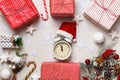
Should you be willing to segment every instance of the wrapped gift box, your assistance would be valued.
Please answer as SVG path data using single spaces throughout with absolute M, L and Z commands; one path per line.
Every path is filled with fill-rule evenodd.
M 22 41 L 22 37 L 19 35 L 1 35 L 1 42 L 0 40 L 1 44 L 1 47 L 4 48 L 21 48 L 23 44 Z
M 54 17 L 72 17 L 74 14 L 74 0 L 50 0 L 50 7 L 51 15 Z
M 13 29 L 17 29 L 17 28 L 25 26 L 29 24 L 29 26 L 31 22 L 39 16 L 39 14 L 37 10 L 31 0 L 1 0 L 0 3 L 0 9 L 6 19 L 12 28 Z
M 94 23 L 98 25 L 102 28 L 106 30 L 110 30 L 111 28 L 118 18 L 120 14 L 120 0 L 93 0 L 93 1 L 90 7 L 84 12 L 84 16 Z
M 50 62 L 45 62 L 42 64 L 41 73 L 41 80 L 80 80 L 80 64 L 76 63 L 64 63 Z

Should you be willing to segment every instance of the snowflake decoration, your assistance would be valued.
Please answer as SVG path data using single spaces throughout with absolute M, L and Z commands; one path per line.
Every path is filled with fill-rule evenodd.
M 44 22 L 41 22 L 38 27 L 38 29 L 40 29 L 46 26 L 42 23 Z
M 52 33 L 50 32 L 46 32 L 46 34 L 42 36 L 45 36 L 43 37 L 42 37 L 41 41 L 46 45 L 49 44 L 53 44 L 54 42 L 52 37 Z
M 78 5 L 76 6 L 80 6 L 78 7 L 82 9 L 86 8 L 87 5 L 90 5 L 91 1 L 88 1 L 78 0 L 76 4 Z
M 46 57 L 46 61 L 56 61 L 56 60 L 53 54 L 49 53 Z
M 77 0 L 76 5 L 76 6 L 80 7 L 80 0 Z
M 34 50 L 32 50 L 31 53 L 31 55 L 36 56 L 37 56 L 38 53 Z
M 95 53 L 97 50 L 97 48 L 89 46 L 86 41 L 81 39 L 77 39 L 77 42 L 74 46 L 75 50 L 78 52 L 86 52 L 87 50 L 87 53 Z M 80 59 L 77 59 L 79 55 L 78 54 L 74 54 L 72 58 L 73 58 L 74 61 L 74 59 L 78 60 Z
M 84 40 L 80 40 L 78 39 L 76 44 L 75 45 L 77 51 L 82 50 L 84 50 L 87 46 L 88 48 L 88 46 Z
M 10 30 L 6 27 L 3 27 L 4 32 L 5 31 L 6 31 Z
M 80 59 L 80 55 L 77 53 L 75 53 L 71 55 L 71 61 L 76 61 L 74 62 L 78 61 L 79 63 Z
M 32 44 L 32 41 L 30 40 L 26 40 L 25 44 L 29 46 L 33 45 Z
M 93 47 L 90 47 L 90 51 L 93 53 L 97 51 L 97 49 Z

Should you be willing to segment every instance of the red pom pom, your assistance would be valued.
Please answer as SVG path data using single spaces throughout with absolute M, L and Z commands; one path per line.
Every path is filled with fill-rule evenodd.
M 114 54 L 113 58 L 116 60 L 119 59 L 119 55 L 118 54 Z
M 83 80 L 90 80 L 88 78 L 83 76 L 83 78 L 82 76 Z
M 107 58 L 108 57 L 110 57 L 108 56 L 112 54 L 116 51 L 111 49 L 106 49 L 106 51 L 102 54 L 102 58 L 103 60 Z
M 90 63 L 90 59 L 86 59 L 85 61 L 86 65 L 89 65 Z

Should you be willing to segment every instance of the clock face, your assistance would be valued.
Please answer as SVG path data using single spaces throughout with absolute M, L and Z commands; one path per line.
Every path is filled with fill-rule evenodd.
M 54 55 L 57 59 L 62 60 L 64 60 L 70 57 L 71 53 L 71 48 L 70 44 L 64 41 L 60 41 L 56 43 L 54 47 Z

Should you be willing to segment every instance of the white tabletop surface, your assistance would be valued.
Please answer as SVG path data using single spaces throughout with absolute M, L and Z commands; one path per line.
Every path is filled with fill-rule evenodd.
M 36 30 L 32 35 L 26 33 L 26 28 L 22 29 L 18 31 L 14 31 L 10 28 L 8 24 L 4 18 L 0 17 L 0 35 L 6 34 L 7 35 L 17 34 L 22 35 L 23 39 L 23 43 L 24 43 L 22 50 L 19 52 L 24 53 L 28 53 L 28 57 L 27 61 L 28 61 L 32 60 L 36 62 L 37 66 L 36 72 L 37 71 L 40 75 L 41 73 L 41 66 L 43 62 L 48 61 L 52 62 L 57 61 L 54 59 L 53 52 L 53 38 L 56 34 L 56 32 L 59 28 L 63 21 L 72 21 L 72 19 L 60 19 L 52 18 L 50 15 L 50 13 L 49 0 L 45 0 L 47 1 L 47 6 L 49 14 L 49 19 L 46 21 L 42 21 L 44 20 L 40 19 L 34 23 L 33 22 L 33 26 L 37 29 Z M 69 61 L 70 62 L 82 62 L 87 58 L 92 58 L 98 55 L 97 52 L 99 46 L 94 43 L 93 39 L 93 35 L 97 32 L 101 32 L 104 34 L 105 38 L 105 44 L 109 44 L 111 40 L 111 38 L 108 34 L 108 32 L 101 29 L 94 24 L 90 22 L 85 18 L 84 19 L 83 13 L 87 7 L 89 7 L 91 0 L 75 0 L 75 15 L 81 15 L 81 19 L 84 20 L 78 24 L 77 27 L 77 43 L 74 43 L 72 49 L 73 49 L 71 57 Z M 40 14 L 45 12 L 44 11 L 43 0 L 33 0 L 34 3 L 38 10 Z M 23 80 L 24 76 L 29 72 L 29 70 L 32 66 L 28 68 L 26 67 L 19 73 L 17 75 L 17 80 Z M 115 29 L 120 30 L 120 19 L 118 19 L 118 20 L 115 24 L 112 29 Z M 120 53 L 120 48 L 119 50 L 120 43 L 119 41 L 120 39 L 118 39 L 118 42 L 113 48 L 117 50 L 117 53 Z M 8 50 L 3 50 L 1 47 L 0 49 L 0 55 L 9 53 L 8 52 Z M 10 54 L 12 56 L 14 56 L 15 55 L 15 51 L 12 51 L 11 49 Z M 2 15 L 1 12 L 0 15 Z

